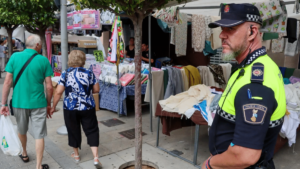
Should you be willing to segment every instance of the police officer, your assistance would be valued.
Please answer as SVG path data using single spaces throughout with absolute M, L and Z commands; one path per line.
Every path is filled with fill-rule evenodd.
M 265 47 L 262 47 L 260 28 L 262 24 L 262 20 L 259 11 L 254 5 L 248 4 L 224 4 L 221 8 L 221 20 L 209 24 L 210 28 L 222 27 L 222 31 L 219 37 L 221 38 L 223 47 L 222 56 L 224 60 L 229 60 L 236 59 L 239 64 L 237 69 L 233 71 L 226 89 L 219 102 L 219 108 L 209 132 L 209 149 L 212 156 L 202 164 L 202 169 L 276 169 L 272 160 L 277 137 L 282 126 L 283 120 L 286 110 L 286 103 L 284 87 L 282 75 L 278 67 L 267 54 Z

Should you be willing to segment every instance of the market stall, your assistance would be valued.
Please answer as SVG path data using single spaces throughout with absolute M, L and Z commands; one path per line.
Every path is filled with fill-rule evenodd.
M 155 114 L 158 118 L 158 126 L 157 147 L 173 155 L 191 163 L 197 166 L 197 148 L 199 129 L 199 125 L 206 125 L 210 122 L 206 120 L 202 121 L 198 119 L 201 114 L 202 119 L 206 119 L 204 113 L 200 110 L 188 115 L 178 111 L 166 111 L 158 102 L 164 101 L 169 99 L 169 97 L 165 95 L 157 95 L 157 94 L 166 90 L 163 83 L 161 83 L 165 78 L 166 75 L 157 75 L 157 73 L 150 74 L 153 81 L 149 83 L 156 87 L 152 87 L 149 92 L 153 96 L 150 96 L 150 103 L 152 103 L 152 110 L 156 110 Z M 189 3 L 182 7 L 158 11 L 153 16 L 166 23 L 167 27 L 171 27 L 171 38 L 170 43 L 175 45 L 175 55 L 179 57 L 188 55 L 187 50 L 188 45 L 185 41 L 187 38 L 186 33 L 189 33 L 188 24 L 190 21 L 192 29 L 192 45 L 195 52 L 202 52 L 214 57 L 216 55 L 213 51 L 219 48 L 221 43 L 218 34 L 220 34 L 221 30 L 215 29 L 214 30 L 206 29 L 208 23 L 218 19 L 220 5 L 211 5 L 215 2 L 210 2 L 211 6 L 197 6 L 193 5 L 189 6 Z M 271 23 L 267 22 L 264 22 L 262 32 L 264 33 L 262 41 L 263 41 L 263 46 L 266 46 L 269 52 L 278 53 L 282 53 L 286 56 L 296 56 L 299 52 L 299 29 L 299 21 L 296 20 L 296 24 L 292 29 L 287 27 L 288 23 L 295 22 L 294 18 L 289 18 L 294 6 L 289 4 L 295 4 L 295 1 L 283 2 L 285 1 L 276 1 L 277 4 L 276 9 L 280 9 L 280 12 L 272 13 L 276 22 Z M 163 134 L 169 135 L 171 131 L 185 126 L 196 125 L 195 142 L 195 150 L 193 162 L 187 159 L 185 159 L 163 148 L 159 147 L 159 128 L 161 122 L 163 126 Z M 216 80 L 214 77 L 220 74 L 215 74 L 210 65 L 199 67 L 198 68 L 202 81 L 205 76 L 206 82 L 209 86 L 214 86 L 219 85 L 216 87 L 224 88 L 227 84 L 225 72 L 226 68 L 222 68 L 225 83 Z M 293 38 L 285 32 L 290 32 L 289 30 L 297 31 L 296 39 L 292 43 L 289 39 Z M 263 1 L 256 1 L 252 3 L 258 6 L 259 10 L 261 7 Z M 263 10 L 261 14 L 264 20 L 268 20 L 269 17 Z M 214 65 L 222 63 L 219 59 L 214 59 Z M 192 27 L 194 22 L 202 26 L 195 28 Z M 298 123 L 292 133 L 296 133 L 296 130 L 299 125 Z M 207 72 L 213 73 L 213 77 L 210 77 Z M 177 93 L 175 91 L 174 95 L 181 95 L 181 92 Z M 289 115 L 294 118 L 298 119 L 296 115 Z M 193 116 L 197 117 L 196 120 L 192 120 Z M 232 67 L 234 70 L 234 63 L 232 62 Z M 276 148 L 280 147 L 281 141 Z M 271 9 L 275 9 L 275 7 L 270 6 Z M 179 20 L 172 20 L 172 18 L 176 18 Z M 186 121 L 185 118 L 190 119 L 190 121 Z M 200 2 L 191 2 L 195 4 Z M 287 35 L 286 39 L 282 38 Z M 296 7 L 296 11 L 298 14 L 298 10 Z M 275 38 L 272 34 L 276 34 Z M 180 39 L 180 41 L 176 41 L 176 39 Z M 170 80 L 165 83 L 170 83 Z M 181 22 L 184 24 L 177 24 Z M 235 3 L 241 3 L 240 1 Z M 276 23 L 278 21 L 280 25 Z M 229 77 L 231 73 L 227 76 Z M 158 88 L 157 86 L 162 86 Z

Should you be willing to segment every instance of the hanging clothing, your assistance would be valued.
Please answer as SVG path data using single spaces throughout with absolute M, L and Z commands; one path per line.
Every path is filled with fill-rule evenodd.
M 284 73 L 284 78 L 290 78 L 293 74 L 295 69 L 293 68 L 286 68 L 285 75 Z
M 205 23 L 206 33 L 206 37 L 204 38 L 209 39 L 210 38 L 212 33 L 212 29 L 207 26 L 211 23 L 212 23 L 211 17 L 210 16 L 206 16 L 204 17 L 205 19 Z
M 264 33 L 263 36 L 263 41 L 277 39 L 279 38 L 279 34 L 277 33 L 273 33 L 269 32 L 271 33 Z
M 170 40 L 170 44 L 176 45 L 175 44 L 175 29 L 173 26 L 171 29 L 171 33 L 170 37 L 171 35 Z
M 279 67 L 279 68 L 281 72 L 282 76 L 285 76 L 286 67 Z
M 186 56 L 187 46 L 187 22 L 188 22 L 187 18 L 187 14 L 182 13 L 181 16 L 182 20 L 182 24 L 177 25 L 175 28 L 175 52 L 177 56 L 177 57 L 182 56 Z
M 268 41 L 262 41 L 262 46 L 264 46 L 268 52 L 269 49 L 270 51 L 271 45 L 271 40 L 266 40 Z
M 216 28 L 212 29 L 212 34 L 209 41 L 211 42 L 211 46 L 213 50 L 217 49 L 222 47 L 222 42 L 220 38 L 219 37 L 220 33 L 222 32 L 221 27 Z M 213 22 L 214 22 L 221 19 L 221 17 L 219 16 L 211 16 L 212 23 Z
M 182 77 L 183 83 L 183 91 L 187 91 L 189 88 L 189 83 L 188 78 L 184 69 L 180 69 Z
M 284 118 L 284 122 L 282 127 L 281 130 L 280 135 L 288 139 L 289 146 L 291 147 L 293 143 L 294 144 L 296 143 L 297 127 L 298 129 L 300 122 L 300 118 L 299 120 L 300 113 L 296 111 L 290 110 L 289 111 L 290 115 L 286 115 Z
M 224 76 L 222 67 L 219 65 L 208 65 L 208 66 L 214 77 L 214 80 L 221 85 L 227 84 L 226 83 Z
M 290 39 L 289 37 L 287 40 L 286 38 L 285 53 L 284 51 L 285 56 L 292 56 L 292 57 L 296 55 L 297 51 L 298 40 L 294 41 L 294 43 L 290 43 L 289 40 L 290 42 L 289 38 Z M 297 37 L 296 40 L 299 36 L 299 21 L 297 21 L 296 28 L 296 33 L 297 31 L 296 36 Z
M 300 69 L 295 69 L 293 75 L 295 77 L 300 78 Z
M 198 70 L 198 69 L 193 66 L 189 65 L 190 66 L 185 66 L 184 68 L 185 74 L 186 74 L 188 79 L 189 87 L 196 85 L 201 84 L 201 79 L 200 74 Z
M 181 13 L 179 13 L 179 7 L 175 6 L 167 8 L 160 9 L 162 10 L 158 10 L 153 14 L 152 15 L 153 17 L 161 20 L 166 23 L 170 26 L 178 26 L 176 25 L 181 24 L 181 19 L 183 23 L 183 21 Z
M 168 83 L 165 94 L 164 99 L 166 99 L 170 97 L 171 95 L 175 95 L 179 93 L 183 92 L 183 86 L 181 73 L 179 69 L 170 67 L 167 67 L 168 71 L 168 77 L 169 75 Z
M 168 69 L 164 70 L 163 69 L 164 75 L 163 79 L 164 83 L 164 94 L 165 96 L 166 88 L 167 88 L 169 75 L 168 74 Z
M 217 50 L 213 50 L 211 47 L 211 42 L 206 40 L 205 43 L 205 47 L 203 51 L 204 56 L 209 56 L 217 54 Z
M 205 46 L 206 32 L 205 16 L 201 15 L 194 14 L 193 16 L 192 14 L 192 48 L 194 48 L 195 52 L 202 52 Z
M 226 85 L 229 79 L 230 78 L 232 65 L 229 63 L 225 63 L 227 64 L 219 64 L 222 68 L 224 77 L 225 79 Z
M 287 36 L 284 38 L 288 38 L 288 42 L 290 43 L 294 43 L 298 38 L 299 33 L 299 29 L 297 32 L 297 27 L 299 26 L 298 23 L 297 19 L 293 18 L 288 18 L 287 23 Z
M 159 100 L 162 100 L 164 96 L 164 88 L 163 86 L 164 80 L 163 81 L 164 76 L 164 72 L 162 71 L 156 71 L 152 72 L 152 100 L 150 100 L 150 83 L 147 83 L 147 85 L 145 97 L 144 101 L 147 102 L 152 102 L 152 111 L 155 112 L 156 110 L 157 102 L 158 104 Z M 155 113 L 152 114 L 155 115 Z

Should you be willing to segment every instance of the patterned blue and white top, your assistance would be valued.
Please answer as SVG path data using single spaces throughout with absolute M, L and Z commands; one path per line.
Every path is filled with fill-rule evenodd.
M 77 67 L 77 68 L 70 67 L 67 71 L 63 71 L 59 82 L 58 85 L 61 85 L 65 87 L 64 109 L 69 110 L 75 110 L 80 111 L 93 109 L 95 106 L 95 102 L 94 100 L 92 91 L 93 87 L 97 82 L 95 76 L 92 71 L 89 70 L 81 67 Z

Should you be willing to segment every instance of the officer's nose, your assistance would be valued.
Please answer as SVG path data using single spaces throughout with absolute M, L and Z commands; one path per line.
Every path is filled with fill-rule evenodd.
M 226 33 L 223 29 L 219 36 L 220 39 L 226 39 L 227 37 Z

